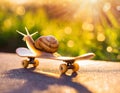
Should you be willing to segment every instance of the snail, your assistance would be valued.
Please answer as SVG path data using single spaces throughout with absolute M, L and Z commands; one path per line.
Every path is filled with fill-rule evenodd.
M 51 35 L 47 36 L 41 36 L 37 39 L 34 41 L 32 37 L 32 36 L 36 34 L 38 32 L 32 33 L 34 34 L 29 34 L 28 30 L 25 26 L 25 28 L 27 35 L 26 35 L 23 33 L 17 30 L 18 33 L 24 36 L 23 39 L 26 43 L 28 47 L 35 55 L 36 56 L 41 56 L 42 55 L 42 51 L 50 53 L 54 53 L 58 50 L 59 44 L 57 40 L 54 36 Z

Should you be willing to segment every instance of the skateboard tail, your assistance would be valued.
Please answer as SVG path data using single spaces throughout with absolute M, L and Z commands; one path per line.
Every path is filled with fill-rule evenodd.
M 80 60 L 84 60 L 87 59 L 85 60 L 93 58 L 95 55 L 94 53 L 89 53 L 82 55 L 76 58 L 76 59 Z

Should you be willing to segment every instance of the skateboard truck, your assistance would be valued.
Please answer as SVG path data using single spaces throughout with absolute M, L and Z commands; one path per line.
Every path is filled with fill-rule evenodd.
M 72 64 L 73 64 L 74 61 L 72 60 L 69 61 L 65 60 L 67 61 L 63 61 L 67 63 L 68 70 L 69 69 L 73 69 L 74 68 Z
M 75 72 L 79 70 L 79 66 L 76 62 L 75 64 L 75 60 L 64 60 L 65 64 L 61 64 L 59 69 L 60 69 L 61 74 L 62 74 L 66 73 L 68 69 L 72 69 L 74 73 Z
M 34 59 L 36 58 L 32 57 L 28 57 L 29 60 L 29 64 L 34 64 Z
M 29 64 L 33 64 L 34 67 L 37 67 L 39 65 L 39 61 L 36 59 L 34 58 L 36 57 L 28 57 L 28 59 L 23 60 L 22 63 L 23 67 L 26 68 L 27 68 Z

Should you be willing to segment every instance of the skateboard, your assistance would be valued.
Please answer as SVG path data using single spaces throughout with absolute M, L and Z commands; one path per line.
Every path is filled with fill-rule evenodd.
M 62 74 L 67 72 L 68 69 L 72 69 L 74 73 L 75 72 L 79 70 L 79 66 L 75 61 L 77 60 L 81 60 L 93 58 L 95 55 L 94 53 L 88 53 L 80 56 L 72 57 L 61 56 L 57 57 L 51 53 L 42 52 L 40 56 L 38 57 L 37 57 L 27 48 L 21 47 L 16 49 L 16 53 L 21 57 L 27 57 L 28 59 L 23 60 L 22 63 L 23 67 L 26 68 L 27 68 L 29 64 L 33 64 L 34 67 L 36 67 L 40 64 L 39 63 L 38 59 L 35 58 L 43 58 L 55 60 L 59 60 L 65 62 L 65 63 L 60 65 L 59 69 Z

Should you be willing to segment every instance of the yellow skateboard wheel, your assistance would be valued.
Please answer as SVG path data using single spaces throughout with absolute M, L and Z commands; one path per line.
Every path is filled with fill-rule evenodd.
M 36 67 L 39 65 L 39 61 L 40 60 L 36 59 L 35 58 L 33 66 Z
M 27 60 L 23 60 L 22 63 L 23 67 L 26 68 L 28 67 L 29 63 L 30 62 L 26 59 Z
M 79 65 L 77 63 L 73 63 L 73 69 L 71 69 L 75 72 L 79 70 Z
M 61 64 L 59 69 L 60 69 L 61 74 L 64 74 L 67 70 L 68 69 L 66 64 Z

